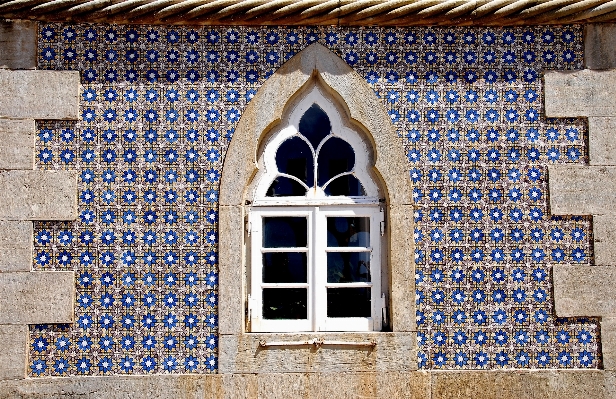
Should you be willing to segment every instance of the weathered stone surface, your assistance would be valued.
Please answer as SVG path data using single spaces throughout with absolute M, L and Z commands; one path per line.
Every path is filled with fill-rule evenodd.
M 229 361 L 224 364 L 219 363 L 220 373 L 275 373 L 292 372 L 296 373 L 311 372 L 354 372 L 411 371 L 416 369 L 416 333 L 404 333 L 363 332 L 361 333 L 309 333 L 263 334 L 221 335 L 219 341 L 219 353 L 225 353 Z M 259 340 L 292 342 L 309 340 L 316 337 L 321 338 L 326 341 L 367 342 L 373 339 L 377 342 L 374 347 L 364 346 L 324 345 L 318 349 L 311 345 L 259 347 Z M 228 355 L 236 353 L 235 359 Z
M 388 290 L 389 300 L 389 315 L 393 332 L 416 331 L 416 315 L 415 302 L 408 299 L 415 296 L 415 280 L 414 243 L 412 238 L 414 210 L 412 205 L 395 205 L 389 207 L 387 219 L 387 236 L 389 240 L 389 250 L 388 265 L 391 284 Z M 409 232 L 402 235 L 398 232 Z
M 616 317 L 603 317 L 601 321 L 601 350 L 603 358 L 603 365 L 605 370 L 616 370 Z
M 616 167 L 608 166 L 553 165 L 549 165 L 548 169 L 549 191 L 551 213 L 557 215 L 598 215 L 616 212 L 616 192 L 613 188 L 616 184 Z
M 463 398 L 484 399 L 526 398 L 557 399 L 565 398 L 570 399 L 605 398 L 613 397 L 614 389 L 613 374 L 604 372 L 600 370 L 588 370 L 580 371 L 576 370 L 528 371 L 517 370 L 499 371 L 474 371 L 457 371 L 432 372 L 432 399 L 459 399 Z
M 607 24 L 591 24 L 585 25 L 584 36 L 584 59 L 586 68 L 593 69 L 609 69 L 616 68 L 616 24 L 611 23 Z
M 594 253 L 595 265 L 616 265 L 616 217 L 609 215 L 595 215 L 593 218 Z
M 29 71 L 21 70 L 17 71 L 0 69 L 0 117 L 5 117 L 35 119 L 79 119 L 79 107 L 78 100 L 80 83 L 79 82 L 79 71 L 49 71 L 37 70 Z
M 219 213 L 219 302 L 219 334 L 241 334 L 244 330 L 244 288 L 246 281 L 246 276 L 243 259 L 244 253 L 243 245 L 245 230 L 243 211 L 242 206 L 219 206 Z M 220 355 L 219 363 L 225 363 L 224 353 Z
M 616 70 L 602 71 L 582 70 L 580 71 L 566 72 L 546 71 L 544 76 L 545 100 L 545 113 L 547 117 L 603 117 L 616 115 L 616 103 L 614 99 L 616 95 Z
M 36 324 L 59 323 L 69 323 L 73 321 L 75 287 L 74 272 L 16 272 L 14 273 L 0 273 L 0 324 Z
M 596 370 L 502 370 L 486 371 L 470 370 L 466 371 L 419 371 L 404 373 L 383 372 L 379 373 L 323 373 L 259 374 L 175 375 L 40 378 L 0 381 L 0 398 L 48 399 L 52 398 L 141 399 L 192 399 L 201 398 L 224 399 L 254 399 L 292 398 L 319 399 L 327 398 L 440 399 L 564 399 L 612 399 L 616 390 L 616 375 L 612 371 Z
M 75 171 L 23 171 L 0 171 L 0 219 L 11 220 L 72 220 L 77 218 L 77 175 Z
M 21 169 L 34 169 L 34 164 L 35 125 L 34 120 L 28 120 L 0 119 L 0 170 Z
M 19 20 L 14 20 L 10 21 L 4 20 L 0 20 L 0 68 L 19 69 L 34 69 L 37 65 L 37 25 L 35 21 Z
M 33 245 L 33 226 L 32 222 L 26 221 L 0 221 L 0 272 L 30 271 L 32 263 Z
M 563 317 L 586 316 L 616 316 L 616 266 L 577 266 L 555 265 L 553 269 L 553 287 L 556 316 Z
M 28 343 L 29 337 L 27 325 L 0 325 L 0 342 L 3 342 L 0 346 L 0 379 L 12 379 L 25 378 L 26 374 L 26 368 L 28 353 Z
M 589 156 L 591 165 L 616 165 L 616 116 L 614 117 L 592 117 L 588 118 L 589 136 Z

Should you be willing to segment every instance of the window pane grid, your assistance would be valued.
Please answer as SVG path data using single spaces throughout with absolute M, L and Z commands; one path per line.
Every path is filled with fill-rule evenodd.
M 360 252 L 371 252 L 373 248 L 352 247 L 329 247 L 324 249 L 327 252 L 345 252 L 349 253 Z
M 261 248 L 261 252 L 264 253 L 284 253 L 289 252 L 300 253 L 304 253 L 309 251 L 309 247 L 287 247 L 283 248 Z

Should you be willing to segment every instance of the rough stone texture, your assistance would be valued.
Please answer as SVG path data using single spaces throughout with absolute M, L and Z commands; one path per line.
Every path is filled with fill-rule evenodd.
M 590 69 L 607 69 L 616 68 L 616 24 L 610 23 L 608 24 L 589 24 L 584 27 L 584 48 L 585 66 Z
M 616 266 L 569 266 L 555 265 L 553 269 L 553 282 L 554 298 L 556 315 L 560 317 L 591 316 L 616 316 Z
M 26 120 L 0 119 L 0 169 L 34 169 L 35 124 L 34 120 Z
M 79 119 L 79 107 L 78 100 L 80 83 L 78 71 L 44 71 L 40 70 L 30 71 L 16 71 L 0 69 L 0 117 L 26 118 L 33 119 Z
M 31 271 L 33 252 L 33 226 L 32 222 L 26 221 L 0 221 L 0 272 Z
M 36 54 L 37 56 L 37 23 L 33 21 L 21 20 L 14 20 L 10 21 L 4 20 L 0 20 L 0 68 L 19 69 L 34 69 L 37 65 Z
M 588 117 L 589 135 L 589 156 L 591 165 L 616 165 L 616 117 Z
M 547 117 L 579 117 L 583 116 L 594 117 L 612 116 L 616 115 L 616 79 L 616 70 L 603 71 L 581 70 L 582 71 L 566 72 L 546 71 L 544 77 L 545 113 Z
M 0 219 L 9 220 L 72 220 L 77 218 L 77 175 L 75 171 L 0 171 Z
M 416 313 L 415 302 L 408 299 L 415 296 L 415 273 L 414 252 L 414 242 L 408 234 L 400 234 L 396 232 L 413 232 L 414 207 L 410 205 L 396 205 L 389 207 L 389 214 L 387 218 L 387 231 L 389 242 L 389 273 L 390 277 L 389 302 L 389 314 L 393 331 L 416 331 Z
M 601 343 L 604 369 L 609 370 L 616 370 L 616 317 L 603 317 L 601 323 Z
M 24 378 L 26 374 L 26 368 L 28 352 L 28 327 L 24 325 L 0 325 L 0 342 L 3 342 L 0 346 L 0 379 L 11 379 Z
M 220 336 L 219 345 L 219 353 L 226 353 L 229 361 L 224 364 L 220 361 L 218 370 L 222 373 L 261 373 L 350 372 L 409 371 L 417 369 L 416 358 L 416 333 L 405 333 L 363 332 L 361 333 L 340 333 L 244 334 L 237 336 Z M 306 341 L 318 336 L 326 341 L 364 342 L 376 339 L 376 347 L 325 345 L 318 349 L 312 345 L 298 346 L 259 347 L 259 341 Z M 228 353 L 237 353 L 233 360 Z
M 599 215 L 616 212 L 616 192 L 613 188 L 616 184 L 616 167 L 606 166 L 554 165 L 548 165 L 550 202 L 551 213 L 557 215 Z
M 611 399 L 616 391 L 616 374 L 610 371 L 596 370 L 524 370 L 472 371 L 445 371 L 396 373 L 392 372 L 370 373 L 321 373 L 261 374 L 175 375 L 50 378 L 0 381 L 0 398 L 11 398 L 46 399 L 50 398 L 145 399 L 191 399 L 202 398 L 225 399 L 267 399 L 290 398 L 317 399 L 330 398 L 340 399 L 375 398 L 393 399 L 398 398 L 421 399 L 532 399 Z
M 616 218 L 611 215 L 594 215 L 593 220 L 594 250 L 594 263 L 597 265 L 616 265 Z
M 0 273 L 0 317 L 0 324 L 36 324 L 59 323 L 69 323 L 73 321 L 74 311 L 75 281 L 74 272 L 16 272 L 14 273 Z
M 219 327 L 218 331 L 220 335 L 233 334 L 241 334 L 244 330 L 244 306 L 243 302 L 244 294 L 245 274 L 243 265 L 244 251 L 243 245 L 245 230 L 242 206 L 219 206 L 219 242 L 224 244 L 219 246 L 219 293 Z M 226 353 L 220 353 L 219 363 L 224 363 Z
M 438 399 L 470 398 L 477 399 L 523 398 L 562 399 L 612 398 L 615 392 L 614 375 L 600 370 L 576 371 L 555 370 L 549 371 L 530 371 L 511 370 L 507 371 L 462 371 L 432 372 L 432 385 L 431 399 Z

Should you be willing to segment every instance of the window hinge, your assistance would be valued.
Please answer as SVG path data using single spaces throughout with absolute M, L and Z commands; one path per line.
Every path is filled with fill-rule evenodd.
M 250 215 L 250 213 L 249 213 L 246 218 L 245 226 L 246 230 L 248 236 L 251 236 L 252 225 Z
M 382 293 L 381 300 L 381 307 L 383 324 L 386 325 L 387 325 L 387 302 L 385 293 Z
M 384 236 L 385 232 L 385 225 L 384 212 L 382 208 L 381 207 L 380 214 L 380 235 L 383 236 Z
M 248 299 L 247 314 L 248 322 L 250 322 L 252 321 L 253 303 L 254 301 L 250 294 L 248 295 Z

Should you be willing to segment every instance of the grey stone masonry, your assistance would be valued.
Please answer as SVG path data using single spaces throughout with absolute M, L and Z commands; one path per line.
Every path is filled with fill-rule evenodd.
M 616 190 L 616 139 L 616 68 L 616 45 L 616 23 L 585 26 L 585 62 L 588 69 L 572 72 L 549 71 L 545 73 L 545 111 L 547 117 L 588 117 L 590 165 L 552 165 L 548 167 L 549 191 L 551 213 L 559 215 L 593 215 L 594 259 L 595 266 L 554 266 L 553 271 L 553 283 L 555 310 L 558 317 L 593 316 L 603 317 L 601 329 L 603 362 L 605 370 L 616 370 Z
M 558 317 L 572 317 L 595 316 L 609 317 L 616 314 L 616 266 L 582 266 L 558 265 L 553 268 L 555 310 Z
M 18 171 L 0 171 L 0 219 L 9 220 L 74 220 L 77 216 L 77 174 L 73 171 L 32 171 L 20 170 Z
M 31 119 L 0 119 L 0 170 L 21 169 L 34 169 L 35 121 Z
M 33 224 L 29 221 L 0 221 L 0 272 L 31 271 L 33 252 Z
M 569 165 L 549 165 L 549 174 L 550 205 L 552 214 L 561 215 L 598 215 L 616 213 L 616 193 L 613 189 L 616 185 L 616 166 L 591 166 Z
M 37 62 L 36 58 L 37 34 L 37 26 L 36 22 L 30 21 L 10 21 L 0 20 L 0 68 L 19 69 L 32 69 L 36 68 Z
M 23 378 L 26 372 L 26 363 L 17 361 L 15 359 L 26 359 L 28 351 L 28 326 L 24 325 L 0 325 L 0 341 L 3 345 L 0 345 L 0 380 L 5 379 L 14 379 Z
M 77 176 L 75 171 L 56 171 L 34 170 L 35 119 L 78 119 L 79 72 L 69 71 L 46 71 L 30 70 L 36 68 L 37 24 L 29 21 L 0 21 L 0 343 L 0 379 L 24 379 L 26 375 L 29 333 L 27 324 L 69 323 L 74 322 L 75 272 L 31 272 L 33 253 L 33 220 L 74 220 L 77 216 Z M 0 392 L 0 397 L 6 397 L 6 392 Z
M 585 64 L 587 68 L 597 70 L 616 68 L 616 24 L 612 23 L 604 24 L 590 24 L 585 26 L 584 36 L 585 44 Z
M 79 71 L 30 71 L 22 70 L 16 71 L 0 69 L 0 117 L 43 119 L 78 119 Z
M 545 83 L 545 112 L 547 117 L 608 117 L 616 115 L 616 103 L 614 95 L 616 84 L 616 70 L 599 71 L 581 70 L 582 71 L 564 72 L 549 71 L 545 73 L 544 79 Z
M 0 324 L 32 324 L 69 323 L 73 321 L 74 313 L 74 296 L 75 278 L 73 272 L 16 272 L 12 273 L 0 273 Z

